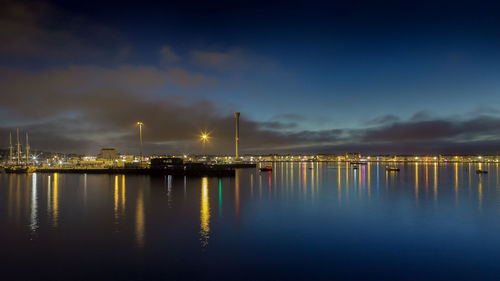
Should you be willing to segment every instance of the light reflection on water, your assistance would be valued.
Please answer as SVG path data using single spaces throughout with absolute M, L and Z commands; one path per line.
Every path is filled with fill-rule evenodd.
M 138 190 L 136 208 L 136 238 L 138 247 L 141 251 L 144 245 L 145 233 L 145 221 L 144 200 L 144 188 L 142 184 L 142 178 L 139 182 L 139 186 Z
M 31 202 L 31 206 L 30 225 L 30 229 L 32 232 L 36 232 L 38 228 L 38 207 L 37 182 L 37 175 L 35 172 L 32 176 L 32 183 Z
M 451 259 L 462 266 L 454 271 L 459 278 L 471 277 L 466 273 L 481 269 L 483 273 L 500 273 L 500 269 L 490 267 L 489 257 L 500 250 L 500 189 L 499 168 L 497 164 L 449 164 L 425 163 L 399 164 L 400 172 L 385 172 L 386 163 L 361 164 L 357 169 L 343 163 L 286 162 L 273 164 L 273 173 L 260 172 L 256 169 L 238 169 L 234 178 L 217 178 L 155 177 L 128 175 L 83 175 L 61 174 L 0 175 L 0 235 L 8 242 L 3 249 L 11 258 L 2 267 L 22 270 L 17 264 L 43 262 L 49 247 L 51 256 L 63 260 L 68 252 L 87 253 L 71 258 L 92 267 L 104 265 L 112 271 L 119 265 L 107 260 L 125 259 L 133 265 L 139 264 L 138 270 L 152 270 L 161 277 L 174 269 L 201 266 L 215 275 L 223 261 L 231 260 L 234 267 L 240 269 L 259 267 L 272 260 L 277 264 L 268 274 L 275 277 L 295 277 L 313 269 L 321 273 L 342 272 L 342 268 L 354 268 L 363 261 L 375 277 L 389 269 L 391 264 L 405 260 L 425 266 L 424 273 L 438 273 L 447 278 L 446 265 Z M 293 258 L 305 256 L 316 258 L 317 263 L 289 268 Z M 393 274 L 407 280 L 404 265 Z M 90 257 L 98 252 L 103 256 L 93 263 Z M 488 174 L 476 175 L 475 169 L 489 170 Z M 442 271 L 431 266 L 431 262 L 443 264 Z M 466 257 L 473 257 L 477 262 L 471 265 Z M 29 241 L 33 241 L 42 246 L 33 248 Z M 162 267 L 159 260 L 183 262 L 168 262 Z M 261 277 L 258 270 L 250 277 Z M 120 268 L 125 277 L 128 269 Z M 116 251 L 102 251 L 103 247 Z
M 49 183 L 48 182 L 49 188 L 49 197 L 48 195 L 49 201 L 49 205 L 48 207 L 52 221 L 52 227 L 56 228 L 58 227 L 59 209 L 59 193 L 58 174 L 54 173 L 51 179 L 51 176 L 48 177 Z
M 118 218 L 118 212 L 119 190 L 118 175 L 116 175 L 114 181 L 114 219 L 117 220 Z
M 210 237 L 210 212 L 208 188 L 208 182 L 206 177 L 202 178 L 201 196 L 200 219 L 200 233 L 201 237 L 200 238 L 202 247 L 206 247 L 208 245 L 208 241 Z

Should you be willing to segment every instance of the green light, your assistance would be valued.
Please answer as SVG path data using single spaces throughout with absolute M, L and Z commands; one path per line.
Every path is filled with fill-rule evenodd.
M 222 189 L 221 179 L 219 179 L 219 216 L 222 216 L 222 194 L 221 187 Z

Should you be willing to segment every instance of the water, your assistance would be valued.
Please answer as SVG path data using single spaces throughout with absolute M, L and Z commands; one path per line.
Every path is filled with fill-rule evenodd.
M 101 279 L 238 280 L 289 280 L 376 279 L 409 280 L 451 279 L 465 280 L 498 279 L 500 272 L 497 257 L 500 252 L 500 170 L 497 164 L 482 164 L 489 174 L 476 175 L 477 164 L 402 164 L 400 173 L 385 173 L 385 164 L 371 163 L 356 170 L 339 163 L 277 163 L 272 173 L 261 173 L 254 169 L 240 169 L 234 178 L 194 178 L 130 175 L 91 175 L 69 174 L 0 175 L 0 230 L 2 279 L 91 280 Z

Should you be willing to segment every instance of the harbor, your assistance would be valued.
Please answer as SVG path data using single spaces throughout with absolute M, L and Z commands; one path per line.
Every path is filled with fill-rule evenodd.
M 62 157 L 56 154 L 50 157 L 42 158 L 30 153 L 30 146 L 27 131 L 25 139 L 25 149 L 23 153 L 19 129 L 16 129 L 16 136 L 15 153 L 12 138 L 12 133 L 9 134 L 9 157 L 1 167 L 6 173 L 24 174 L 29 173 L 66 173 L 89 174 L 135 174 L 189 176 L 196 177 L 231 177 L 235 175 L 235 169 L 258 167 L 253 157 L 246 160 L 239 155 L 239 112 L 234 113 L 236 123 L 235 138 L 235 157 L 223 157 L 195 156 L 189 157 L 185 155 L 179 157 L 171 156 L 148 156 L 144 157 L 143 152 L 142 122 L 136 122 L 139 129 L 139 147 L 140 155 L 120 154 L 115 148 L 102 148 L 98 156 L 80 156 Z M 208 133 L 202 133 L 201 140 L 204 149 L 209 138 Z
M 22 143 L 20 131 L 16 129 L 16 141 L 14 146 L 11 132 L 9 136 L 8 159 L 3 158 L 3 163 L 0 167 L 7 173 L 65 173 L 88 174 L 126 174 L 167 175 L 200 177 L 234 177 L 236 169 L 247 168 L 257 168 L 262 172 L 272 172 L 272 163 L 287 162 L 303 162 L 346 163 L 356 170 L 370 163 L 383 163 L 387 172 L 399 172 L 401 164 L 408 163 L 420 163 L 424 164 L 433 163 L 490 163 L 499 164 L 500 155 L 364 155 L 360 153 L 328 154 L 312 154 L 292 155 L 282 154 L 254 155 L 248 154 L 240 155 L 240 121 L 240 112 L 234 112 L 235 125 L 234 130 L 234 155 L 210 155 L 206 153 L 206 147 L 210 142 L 210 133 L 202 131 L 200 137 L 203 154 L 161 155 L 144 155 L 143 148 L 143 122 L 137 122 L 139 142 L 139 155 L 120 153 L 117 149 L 110 147 L 102 148 L 97 155 L 86 155 L 33 152 L 30 145 L 28 132 L 25 132 L 24 149 Z M 477 169 L 476 174 L 486 174 L 487 170 Z
M 5 166 L 1 168 L 7 173 L 59 173 L 92 174 L 133 174 L 156 175 L 192 176 L 204 176 L 221 177 L 234 176 L 236 168 L 255 168 L 257 164 L 248 163 L 226 164 L 214 164 L 192 163 L 183 163 L 181 158 L 157 158 L 152 162 L 179 160 L 180 162 L 175 165 L 156 165 L 145 167 L 138 167 L 122 168 L 110 167 L 106 168 L 98 167 L 44 167 L 22 166 Z

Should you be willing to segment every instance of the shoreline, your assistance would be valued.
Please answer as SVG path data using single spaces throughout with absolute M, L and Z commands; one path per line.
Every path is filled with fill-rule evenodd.
M 204 176 L 233 177 L 235 174 L 235 169 L 246 168 L 255 168 L 257 164 L 241 163 L 236 164 L 213 165 L 191 166 L 186 165 L 161 168 L 88 168 L 84 167 L 64 168 L 59 167 L 55 168 L 42 168 L 32 167 L 28 170 L 14 170 L 10 171 L 4 167 L 4 172 L 8 174 L 46 173 L 87 174 L 126 174 L 149 175 L 162 175 L 185 176 L 203 177 Z

